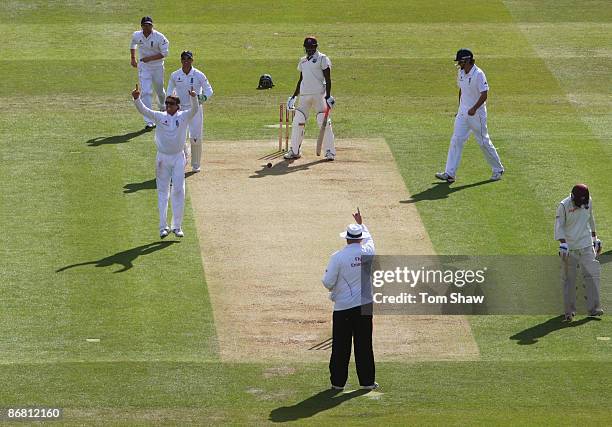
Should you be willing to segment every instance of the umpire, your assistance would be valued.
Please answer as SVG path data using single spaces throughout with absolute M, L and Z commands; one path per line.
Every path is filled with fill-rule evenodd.
M 330 299 L 334 301 L 332 347 L 332 351 L 329 364 L 331 387 L 336 390 L 343 390 L 348 377 L 348 369 L 351 353 L 351 344 L 354 340 L 354 349 L 357 374 L 361 388 L 371 390 L 378 388 L 375 378 L 375 365 L 372 344 L 372 302 L 371 287 L 367 295 L 362 296 L 361 270 L 362 256 L 373 256 L 375 252 L 374 242 L 366 227 L 362 222 L 362 218 L 359 209 L 353 216 L 357 224 L 350 224 L 340 236 L 346 239 L 346 246 L 332 255 L 322 280 L 323 285 L 330 291 Z

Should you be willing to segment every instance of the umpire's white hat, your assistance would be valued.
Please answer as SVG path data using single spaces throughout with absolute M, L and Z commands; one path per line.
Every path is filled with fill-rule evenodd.
M 340 233 L 340 237 L 347 239 L 355 240 L 362 239 L 370 238 L 370 234 L 366 231 L 365 232 L 360 224 L 349 224 L 345 232 Z

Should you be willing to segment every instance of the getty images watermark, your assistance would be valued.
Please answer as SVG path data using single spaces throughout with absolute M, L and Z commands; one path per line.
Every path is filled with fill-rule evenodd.
M 502 314 L 557 315 L 563 311 L 562 289 L 560 279 L 562 266 L 558 256 L 375 256 L 362 259 L 362 301 L 364 305 L 371 302 L 374 314 L 398 314 L 421 315 L 455 314 L 459 315 L 474 314 Z M 612 275 L 612 256 L 600 258 L 601 270 L 601 289 L 609 289 Z M 583 285 L 592 278 L 587 271 L 583 271 L 578 293 L 584 292 Z
M 452 292 L 448 295 L 440 295 L 427 292 L 417 292 L 415 288 L 420 285 L 441 285 L 447 287 L 454 286 L 458 288 L 462 288 L 467 285 L 484 283 L 487 266 L 480 270 L 468 270 L 434 269 L 423 267 L 417 270 L 404 266 L 398 266 L 393 270 L 372 270 L 373 302 L 377 304 L 418 304 L 437 304 L 458 303 L 483 304 L 485 295 L 464 295 L 460 292 Z M 402 292 L 398 295 L 385 295 L 380 288 L 391 284 L 402 285 L 415 291 L 409 292 Z

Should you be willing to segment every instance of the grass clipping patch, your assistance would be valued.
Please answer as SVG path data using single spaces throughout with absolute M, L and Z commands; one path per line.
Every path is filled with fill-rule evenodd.
M 267 141 L 209 142 L 205 143 L 203 172 L 188 179 L 189 191 L 195 214 L 207 282 L 212 304 L 222 360 L 235 362 L 290 361 L 328 361 L 330 349 L 332 303 L 320 281 L 330 255 L 346 243 L 338 235 L 352 220 L 351 214 L 358 205 L 373 236 L 379 254 L 398 255 L 433 254 L 433 248 L 414 205 L 399 203 L 410 198 L 387 144 L 381 139 L 337 141 L 337 160 L 329 163 L 314 155 L 314 141 L 304 141 L 304 157 L 292 162 L 264 156 L 273 150 L 274 142 Z M 377 360 L 461 360 L 478 358 L 478 350 L 466 318 L 459 316 L 396 316 L 375 316 L 374 349 Z

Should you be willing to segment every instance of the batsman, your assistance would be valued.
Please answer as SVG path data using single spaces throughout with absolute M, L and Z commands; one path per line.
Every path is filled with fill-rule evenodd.
M 310 110 L 314 110 L 319 128 L 321 129 L 325 126 L 323 137 L 325 160 L 334 161 L 336 153 L 334 143 L 334 137 L 329 116 L 329 111 L 334 105 L 335 101 L 331 94 L 331 62 L 328 56 L 318 51 L 318 41 L 313 35 L 305 38 L 303 45 L 306 55 L 301 58 L 297 67 L 300 74 L 294 94 L 287 100 L 287 108 L 291 110 L 295 109 L 295 114 L 292 125 L 291 146 L 285 155 L 284 159 L 296 159 L 300 157 L 300 149 L 304 136 L 305 124 L 308 119 Z M 296 100 L 299 94 L 299 105 L 296 109 Z
M 568 322 L 572 321 L 576 313 L 576 280 L 578 265 L 582 271 L 584 278 L 585 296 L 588 315 L 592 317 L 603 316 L 603 311 L 600 305 L 600 277 L 601 267 L 599 261 L 595 258 L 601 253 L 602 243 L 597 237 L 593 209 L 593 202 L 588 187 L 584 184 L 577 184 L 573 187 L 570 195 L 559 203 L 556 214 L 555 227 L 555 239 L 559 241 L 559 254 L 562 262 L 561 273 L 565 310 L 563 319 Z

